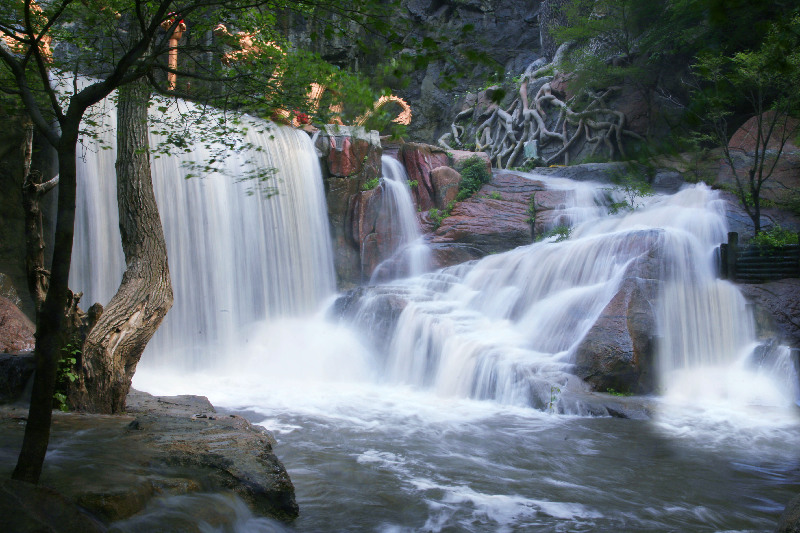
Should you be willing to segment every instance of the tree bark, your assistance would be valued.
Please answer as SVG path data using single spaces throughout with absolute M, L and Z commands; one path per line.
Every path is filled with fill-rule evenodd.
M 43 196 L 58 184 L 60 178 L 56 177 L 42 184 L 42 175 L 37 169 L 27 172 L 23 185 L 22 196 L 25 215 L 26 253 L 26 268 L 28 288 L 34 301 L 37 314 L 40 312 L 46 296 L 50 273 L 45 267 L 43 228 L 41 208 L 41 197 Z
M 144 349 L 173 303 L 173 295 L 168 267 L 166 245 L 152 185 L 147 132 L 147 111 L 149 99 L 149 89 L 144 79 L 119 87 L 117 146 L 117 190 L 122 247 L 126 258 L 126 269 L 119 289 L 87 336 L 83 349 L 82 365 L 78 372 L 79 384 L 71 399 L 76 408 L 94 412 L 115 413 L 123 411 L 134 372 Z

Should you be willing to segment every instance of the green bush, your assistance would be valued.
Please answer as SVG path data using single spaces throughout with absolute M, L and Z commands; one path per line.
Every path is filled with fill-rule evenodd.
M 462 180 L 459 186 L 459 192 L 456 201 L 462 201 L 471 197 L 485 184 L 491 180 L 491 172 L 487 170 L 485 160 L 478 156 L 473 156 L 465 160 L 460 172 Z
M 376 177 L 365 182 L 362 186 L 362 190 L 365 191 L 371 190 L 375 188 L 379 185 L 380 181 L 380 177 Z
M 433 208 L 429 210 L 428 215 L 430 219 L 434 224 L 434 229 L 438 229 L 445 218 L 449 217 L 451 212 L 455 205 L 455 201 L 451 201 L 446 207 L 445 209 L 441 210 L 437 208 Z
M 780 247 L 792 244 L 798 244 L 798 233 L 793 231 L 784 229 L 779 225 L 775 224 L 770 229 L 759 233 L 749 241 L 749 244 L 769 248 Z

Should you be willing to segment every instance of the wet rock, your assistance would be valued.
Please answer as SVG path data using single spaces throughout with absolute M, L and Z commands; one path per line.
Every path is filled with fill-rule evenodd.
M 574 391 L 563 391 L 559 398 L 559 403 L 567 412 L 576 413 L 583 413 L 593 416 L 607 416 L 618 418 L 637 420 L 644 420 L 651 419 L 654 408 L 652 399 L 644 396 L 628 396 L 594 392 Z
M 34 333 L 35 327 L 31 320 L 12 302 L 6 298 L 0 297 L 0 352 L 8 353 L 11 352 L 20 352 L 33 350 L 35 343 Z
M 89 533 L 105 531 L 105 527 L 82 511 L 77 505 L 52 489 L 6 478 L 0 484 L 0 519 L 4 531 L 16 533 Z
M 54 412 L 49 453 L 58 461 L 45 463 L 42 483 L 56 490 L 68 500 L 83 507 L 95 517 L 106 523 L 128 518 L 140 512 L 155 498 L 198 492 L 215 492 L 228 491 L 236 494 L 257 513 L 289 521 L 298 515 L 293 486 L 284 467 L 273 453 L 274 438 L 264 429 L 251 424 L 241 417 L 217 412 L 206 398 L 193 396 L 158 397 L 132 390 L 128 397 L 127 414 L 114 416 Z M 25 427 L 19 420 L 28 412 L 24 408 L 5 406 L 0 411 L 0 457 L 14 457 Z
M 449 159 L 445 151 L 441 148 L 435 146 L 419 143 L 405 143 L 400 146 L 398 153 L 398 159 L 405 167 L 409 181 L 417 181 L 417 186 L 412 190 L 416 206 L 421 210 L 428 210 L 436 206 L 435 198 L 436 196 L 431 177 L 431 173 L 433 169 L 448 165 Z
M 782 342 L 796 348 L 800 348 L 800 279 L 794 278 L 759 284 L 740 284 L 739 287 L 745 297 L 751 303 L 755 305 L 755 312 L 757 333 L 761 339 L 776 337 Z
M 800 533 L 800 496 L 797 496 L 789 502 L 782 514 L 778 522 L 776 533 Z
M 570 166 L 558 167 L 537 168 L 535 173 L 550 176 L 571 179 L 577 181 L 593 181 L 603 183 L 614 183 L 617 178 L 629 171 L 629 167 L 627 163 L 614 162 L 612 163 L 588 163 Z
M 610 389 L 620 392 L 631 392 L 641 394 L 652 392 L 654 385 L 654 364 L 656 345 L 654 334 L 656 327 L 654 303 L 657 297 L 659 284 L 657 278 L 658 261 L 655 253 L 655 243 L 644 235 L 644 246 L 651 245 L 651 251 L 632 265 L 616 294 L 607 305 L 598 319 L 577 347 L 574 356 L 574 373 L 592 386 L 595 391 L 605 392 Z
M 216 411 L 205 397 L 156 397 L 135 390 L 127 399 L 126 410 L 134 414 L 143 430 L 128 434 L 130 439 L 139 439 L 156 449 L 166 465 L 201 470 L 205 475 L 187 476 L 191 479 L 202 480 L 215 487 L 231 490 L 244 499 L 257 513 L 285 520 L 294 519 L 298 513 L 293 486 L 285 469 L 273 452 L 274 437 L 267 431 L 236 415 L 215 415 Z M 169 409 L 169 417 L 162 414 L 165 408 Z M 175 417 L 171 413 L 183 415 Z
M 5 353 L 0 355 L 0 403 L 14 402 L 20 399 L 29 381 L 33 374 L 35 367 L 33 353 L 11 354 Z
M 393 335 L 399 317 L 408 303 L 402 288 L 379 286 L 375 287 L 362 287 L 349 291 L 337 299 L 332 308 L 331 315 L 336 318 L 357 325 L 373 348 L 379 353 L 386 354 L 388 344 Z

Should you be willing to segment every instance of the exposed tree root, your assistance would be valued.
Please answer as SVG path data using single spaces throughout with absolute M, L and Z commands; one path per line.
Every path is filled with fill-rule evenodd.
M 625 128 L 626 118 L 622 112 L 609 108 L 607 98 L 619 88 L 612 87 L 598 93 L 587 91 L 564 102 L 556 96 L 549 81 L 543 84 L 529 103 L 528 84 L 540 78 L 553 66 L 546 66 L 532 72 L 530 67 L 523 77 L 518 95 L 505 110 L 496 104 L 489 105 L 477 117 L 473 107 L 459 113 L 451 126 L 451 131 L 439 138 L 439 144 L 446 149 L 460 148 L 472 143 L 468 140 L 474 136 L 474 150 L 487 152 L 496 168 L 509 168 L 525 160 L 525 145 L 536 142 L 537 150 L 553 145 L 558 147 L 543 160 L 546 165 L 558 163 L 569 164 L 571 155 L 583 150 L 586 144 L 591 145 L 590 156 L 605 154 L 610 159 L 627 158 L 624 144 L 625 137 L 642 140 L 641 136 Z M 582 110 L 576 110 L 580 101 Z

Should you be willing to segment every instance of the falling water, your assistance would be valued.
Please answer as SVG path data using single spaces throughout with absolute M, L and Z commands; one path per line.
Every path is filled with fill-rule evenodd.
M 429 269 L 430 259 L 430 250 L 421 235 L 417 216 L 412 198 L 407 174 L 402 164 L 392 156 L 382 156 L 382 174 L 381 186 L 384 192 L 386 215 L 390 222 L 390 231 L 389 238 L 394 242 L 395 252 L 375 268 L 370 279 L 372 284 L 401 277 L 420 275 Z
M 220 173 L 187 180 L 183 179 L 185 162 L 203 165 L 213 157 L 214 146 L 195 145 L 188 153 L 154 159 L 152 166 L 153 183 L 166 238 L 175 303 L 150 345 L 143 360 L 171 361 L 184 367 L 209 363 L 209 358 L 239 338 L 241 328 L 268 317 L 283 317 L 307 313 L 317 308 L 323 299 L 333 293 L 335 287 L 332 256 L 320 169 L 312 144 L 305 133 L 251 120 L 245 141 L 262 149 L 228 156 Z M 79 193 L 74 260 L 71 273 L 71 287 L 84 291 L 84 305 L 96 301 L 106 304 L 117 288 L 124 266 L 117 221 L 114 162 L 116 156 L 114 147 L 115 115 L 112 105 L 105 101 L 107 121 L 102 130 L 108 150 L 90 149 L 79 161 Z M 268 198 L 258 182 L 236 180 L 252 168 L 277 170 L 268 184 L 278 193 Z M 154 146 L 160 139 L 154 135 L 150 140 Z

